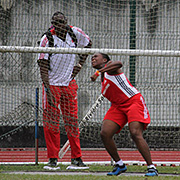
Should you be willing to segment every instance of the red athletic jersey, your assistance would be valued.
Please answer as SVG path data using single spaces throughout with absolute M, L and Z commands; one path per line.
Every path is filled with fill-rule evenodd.
M 136 88 L 132 86 L 132 85 L 127 78 L 124 73 L 121 73 L 117 75 L 109 75 L 106 71 L 104 74 L 104 79 L 102 83 L 102 92 L 103 96 L 105 96 L 111 103 L 118 104 L 124 103 L 126 101 L 130 98 L 139 93 L 140 93 Z

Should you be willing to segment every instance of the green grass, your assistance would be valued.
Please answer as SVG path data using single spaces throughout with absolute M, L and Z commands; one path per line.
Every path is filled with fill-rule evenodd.
M 112 180 L 110 179 L 117 180 L 121 179 L 126 180 L 176 180 L 180 179 L 179 177 L 166 176 L 152 177 L 149 178 L 137 176 L 122 176 L 122 175 L 114 177 L 103 176 L 85 175 L 84 176 L 78 175 L 43 175 L 29 175 L 23 174 L 23 175 L 5 174 L 0 174 L 0 179 L 3 180 Z
M 30 171 L 28 172 L 37 171 L 48 171 L 43 169 L 44 164 L 41 164 L 37 165 L 0 165 L 0 172 L 5 171 Z M 113 167 L 109 165 L 89 165 L 89 170 L 83 170 L 83 172 L 107 172 L 111 171 Z M 173 167 L 171 166 L 161 166 L 157 168 L 160 174 L 161 173 L 169 173 L 176 174 L 180 173 L 180 166 Z M 145 166 L 138 166 L 132 165 L 134 166 L 128 165 L 127 168 L 128 169 L 127 172 L 146 172 L 147 167 Z M 66 168 L 67 166 L 60 164 L 61 171 L 78 171 L 76 170 L 66 170 Z
M 50 172 L 48 171 L 43 169 L 44 164 L 40 164 L 38 165 L 0 165 L 0 179 L 3 180 L 54 180 L 58 179 L 65 180 L 108 180 L 112 179 L 112 177 L 107 176 L 103 176 L 97 175 L 98 176 L 92 175 L 56 175 L 51 171 L 50 175 L 28 174 L 8 174 L 8 172 L 16 172 L 20 171 L 25 173 L 26 172 Z M 145 174 L 147 166 L 127 166 L 128 169 L 127 172 L 143 172 L 142 176 L 125 176 L 125 174 L 123 174 L 119 176 L 114 177 L 113 176 L 113 180 L 119 179 L 128 180 L 137 180 L 135 179 L 142 180 L 176 180 L 180 180 L 180 176 L 161 176 L 148 178 L 144 177 L 144 172 Z M 90 165 L 90 166 L 89 170 L 78 170 L 80 171 L 74 170 L 66 170 L 67 166 L 63 165 L 60 164 L 61 170 L 59 171 L 68 172 L 74 172 L 72 171 L 79 172 L 106 172 L 104 173 L 111 171 L 113 167 L 109 165 Z M 169 167 L 165 166 L 167 167 L 157 167 L 158 170 L 160 174 L 165 173 L 177 175 L 180 171 L 180 167 Z

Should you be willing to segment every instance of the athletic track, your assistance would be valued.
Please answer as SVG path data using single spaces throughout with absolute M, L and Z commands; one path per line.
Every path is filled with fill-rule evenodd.
M 16 164 L 21 163 L 19 164 L 28 163 L 35 163 L 35 149 L 33 148 L 0 148 L 0 164 Z M 151 151 L 151 154 L 153 162 L 158 166 L 180 166 L 180 151 Z M 111 163 L 111 159 L 107 152 L 104 150 L 89 150 L 82 149 L 82 157 L 83 161 L 90 164 L 91 163 L 105 163 L 109 164 Z M 143 159 L 138 151 L 127 151 L 122 150 L 124 151 L 118 151 L 120 155 L 120 156 L 125 163 L 131 165 L 145 165 L 145 163 Z M 44 148 L 39 148 L 38 153 L 38 162 L 41 163 L 46 163 L 48 162 L 46 149 Z M 67 151 L 67 152 L 63 158 L 58 160 L 58 162 L 66 163 L 70 163 L 70 151 Z

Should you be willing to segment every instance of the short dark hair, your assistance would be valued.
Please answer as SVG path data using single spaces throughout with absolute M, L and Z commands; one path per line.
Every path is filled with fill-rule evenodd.
M 103 57 L 103 58 L 107 59 L 107 62 L 111 60 L 109 56 L 107 54 L 103 53 L 100 52 L 100 53 Z
M 60 15 L 62 15 L 65 21 L 67 21 L 67 19 L 65 15 L 63 15 L 65 14 L 59 11 L 57 11 L 53 14 L 52 19 L 53 21 L 54 19 L 54 17 Z

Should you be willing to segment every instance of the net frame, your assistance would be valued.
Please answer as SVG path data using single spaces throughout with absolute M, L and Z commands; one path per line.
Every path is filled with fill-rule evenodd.
M 0 46 L 0 52 L 5 53 L 5 52 L 22 53 L 42 53 L 69 54 L 85 54 L 92 55 L 95 53 L 102 52 L 106 54 L 112 55 L 131 56 L 150 56 L 155 57 L 153 56 L 166 57 L 180 57 L 180 51 L 176 50 L 152 50 L 134 49 L 112 49 L 88 48 L 60 48 L 40 47 L 36 47 L 18 46 Z
M 26 47 L 28 46 L 20 47 L 11 47 L 13 46 L 8 47 L 0 46 L 0 52 L 3 51 L 7 53 L 22 53 L 26 52 L 31 53 L 50 52 L 57 53 L 62 53 L 66 54 L 67 53 L 79 54 L 81 53 L 90 55 L 99 52 L 107 53 L 110 55 L 114 56 L 118 55 L 117 57 L 135 56 L 140 57 L 160 57 L 164 58 L 166 57 L 175 58 L 179 57 L 180 51 L 159 50 L 146 50 L 118 49 L 104 49 L 94 48 L 90 49 L 84 48 L 70 48 L 72 49 L 64 48 L 52 48 Z M 86 135 L 87 130 L 85 130 L 82 126 L 82 137 L 85 137 L 85 139 L 89 139 Z M 98 82 L 95 82 L 91 84 L 89 80 L 88 84 L 93 88 L 95 88 L 92 86 L 99 86 L 99 79 Z M 175 135 L 176 137 L 180 130 L 176 129 L 177 125 L 178 125 L 178 121 L 176 127 L 172 127 L 174 132 L 178 133 Z M 35 105 L 36 104 L 29 103 L 31 107 L 35 107 Z M 100 133 L 100 130 L 98 126 L 97 128 L 97 132 L 95 132 L 95 134 L 99 131 Z M 96 146 L 99 142 L 100 144 L 100 139 L 96 141 Z M 40 107 L 39 112 L 43 113 L 42 112 L 42 109 Z M 164 131 L 169 131 L 168 128 L 165 128 Z M 82 118 L 85 114 L 85 111 L 81 116 Z M 162 61 L 166 62 L 168 60 L 163 59 Z M 93 127 L 90 127 L 90 128 L 93 133 Z M 176 88 L 178 89 L 178 84 L 176 84 Z M 85 69 L 89 68 L 90 67 L 86 66 Z M 64 129 L 60 130 L 64 133 Z M 177 149 L 173 145 L 173 149 Z M 153 128 L 152 130 L 151 129 L 152 133 L 154 132 Z M 119 137 L 116 137 L 117 142 Z M 142 87 L 146 89 L 146 86 Z M 41 114 L 39 118 L 40 120 L 41 118 Z M 89 126 L 89 123 L 85 125 Z M 128 132 L 122 132 L 126 134 Z M 35 108 L 34 109 L 34 115 L 35 113 Z M 81 75 L 77 77 L 80 78 Z M 78 79 L 80 80 L 79 83 L 82 80 Z M 93 105 L 93 101 L 92 99 L 92 103 Z M 155 87 L 158 88 L 158 87 L 159 86 Z M 126 136 L 129 137 L 129 135 Z M 144 60 L 139 60 L 142 61 Z M 127 61 L 126 64 L 127 66 Z M 94 100 L 95 101 L 96 97 Z M 146 131 L 145 134 L 146 136 Z

